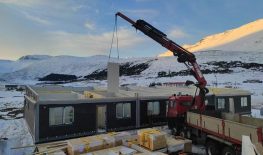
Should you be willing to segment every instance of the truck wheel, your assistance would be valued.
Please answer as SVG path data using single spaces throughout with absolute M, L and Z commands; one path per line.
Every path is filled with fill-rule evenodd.
M 206 154 L 209 155 L 219 155 L 220 153 L 220 147 L 218 143 L 214 141 L 211 141 L 211 140 L 207 142 L 206 145 Z
M 227 146 L 225 147 L 224 148 L 222 152 L 222 155 L 236 155 L 236 153 L 232 147 Z

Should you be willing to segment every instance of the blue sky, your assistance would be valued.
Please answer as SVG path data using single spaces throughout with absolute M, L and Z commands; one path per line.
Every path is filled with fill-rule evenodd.
M 111 41 L 114 22 L 114 14 L 119 10 L 134 20 L 143 19 L 150 23 L 167 34 L 169 38 L 180 44 L 189 44 L 194 43 L 208 35 L 234 28 L 263 17 L 263 0 L 162 0 L 0 0 L 0 59 L 10 59 L 14 60 L 24 55 L 33 54 L 62 55 L 87 56 L 102 54 L 108 55 Z M 120 57 L 136 57 L 155 56 L 165 51 L 165 49 L 139 32 L 137 32 L 126 22 L 118 18 L 118 28 L 120 51 Z M 116 56 L 116 50 L 113 50 L 113 56 Z

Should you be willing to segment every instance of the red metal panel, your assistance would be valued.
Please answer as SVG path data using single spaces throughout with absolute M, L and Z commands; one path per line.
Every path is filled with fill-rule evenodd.
M 259 141 L 262 145 L 263 140 L 262 133 L 262 127 L 261 127 L 257 128 L 258 143 Z

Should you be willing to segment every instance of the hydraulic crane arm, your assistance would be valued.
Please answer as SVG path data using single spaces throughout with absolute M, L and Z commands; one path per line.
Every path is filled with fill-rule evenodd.
M 145 21 L 143 20 L 137 20 L 136 22 L 119 12 L 116 12 L 116 17 L 118 16 L 122 18 L 132 24 L 135 28 L 139 30 L 160 44 L 164 47 L 172 52 L 174 56 L 178 56 L 177 60 L 181 63 L 184 63 L 198 82 L 196 86 L 200 88 L 200 92 L 199 95 L 203 98 L 206 92 L 207 92 L 206 87 L 205 89 L 207 83 L 201 71 L 199 66 L 196 61 L 195 55 L 174 42 L 168 38 L 166 34 L 157 29 Z M 190 65 L 191 66 L 193 67 L 191 69 Z

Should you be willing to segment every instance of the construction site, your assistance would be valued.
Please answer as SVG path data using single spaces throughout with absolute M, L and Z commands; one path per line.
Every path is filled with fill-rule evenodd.
M 162 86 L 151 85 L 151 87 L 129 86 L 120 86 L 119 81 L 119 64 L 115 62 L 108 62 L 107 73 L 107 88 L 87 87 L 77 87 L 46 85 L 41 86 L 33 85 L 29 85 L 25 87 L 24 118 L 33 140 L 35 149 L 33 154 L 40 155 L 44 154 L 57 155 L 152 155 L 178 154 L 182 155 L 199 154 L 193 151 L 192 146 L 201 145 L 205 147 L 206 154 L 211 155 L 258 155 L 263 154 L 263 119 L 250 117 L 251 113 L 251 92 L 245 90 L 230 88 L 209 88 L 194 54 L 190 52 L 171 40 L 162 32 L 145 21 L 141 20 L 134 21 L 122 13 L 117 12 L 115 18 L 119 17 L 123 19 L 133 26 L 136 30 L 140 31 L 173 53 L 179 63 L 184 64 L 190 73 L 197 81 L 187 81 L 178 85 L 171 85 L 168 83 Z

